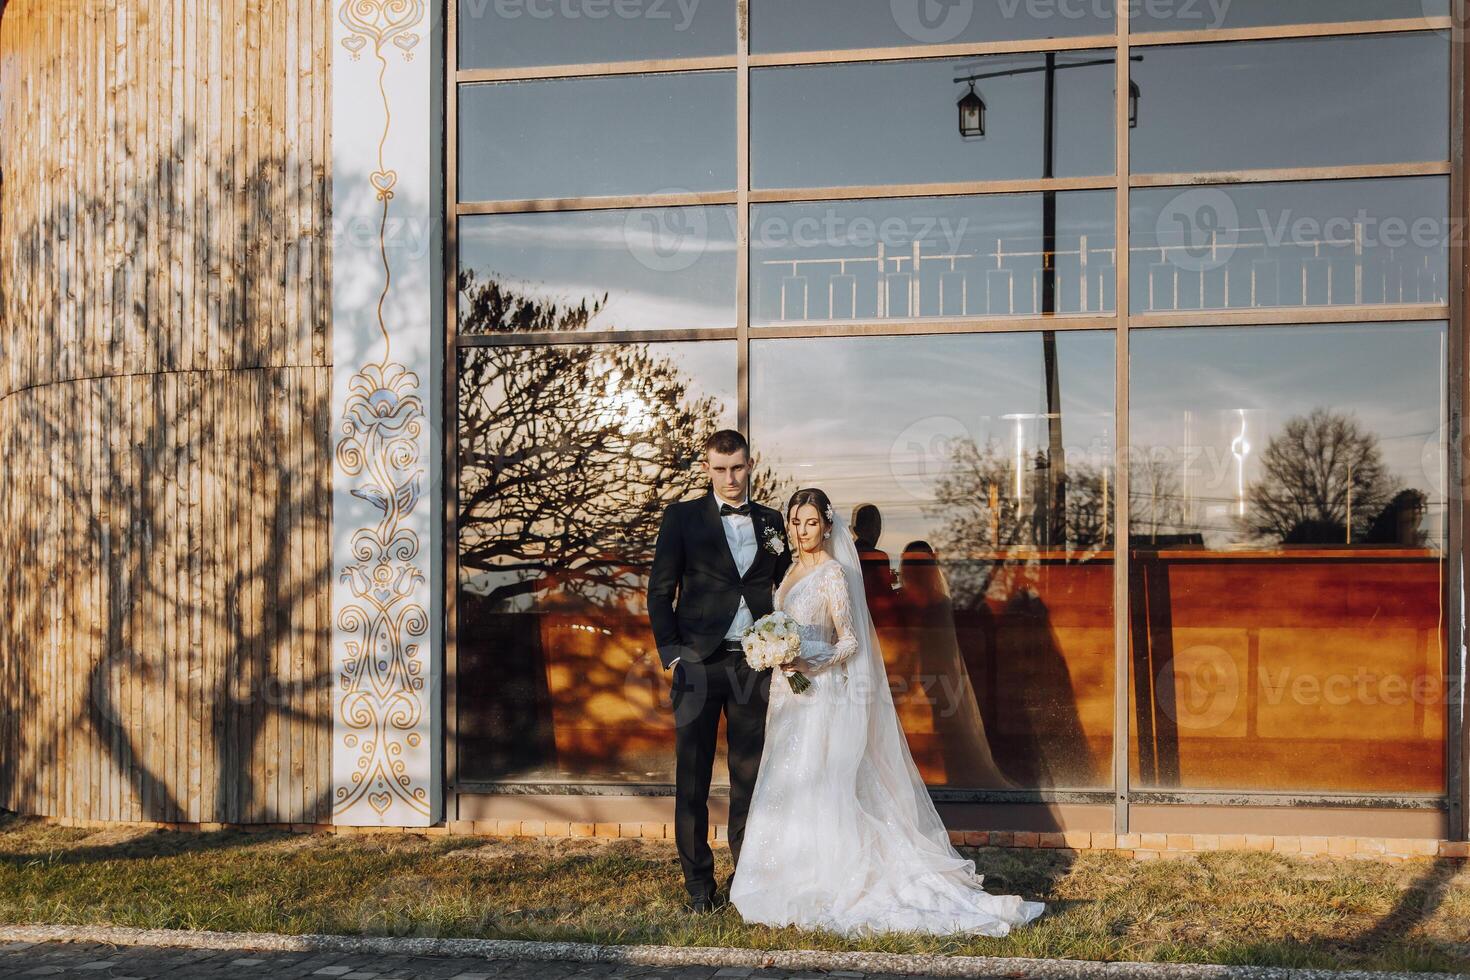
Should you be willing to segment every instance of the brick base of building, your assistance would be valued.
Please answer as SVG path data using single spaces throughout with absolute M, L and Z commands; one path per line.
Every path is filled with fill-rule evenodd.
M 1067 852 L 1106 851 L 1140 860 L 1183 858 L 1196 854 L 1224 850 L 1266 852 L 1296 856 L 1398 861 L 1420 858 L 1465 859 L 1470 856 L 1470 842 L 1404 838 L 1142 833 L 983 831 L 949 831 L 950 840 L 956 846 L 1043 849 Z M 43 817 L 43 822 L 60 826 L 93 829 L 139 828 L 191 832 L 210 832 L 228 829 L 347 835 L 414 834 L 425 836 L 562 837 L 674 839 L 673 823 L 586 823 L 528 820 L 453 821 L 429 827 L 363 827 L 322 824 L 247 824 L 102 821 Z M 725 840 L 726 826 L 713 824 L 708 837 L 718 845 Z

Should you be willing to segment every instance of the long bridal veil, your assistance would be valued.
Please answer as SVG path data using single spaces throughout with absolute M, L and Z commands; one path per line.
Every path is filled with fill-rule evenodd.
M 931 801 L 924 782 L 903 735 L 889 685 L 886 666 L 867 603 L 860 558 L 846 519 L 834 506 L 834 524 L 829 542 L 830 550 L 845 572 L 858 650 L 848 667 L 848 693 L 865 717 L 865 748 L 863 760 L 869 778 L 876 781 L 875 791 L 893 804 L 891 815 L 911 821 L 910 830 L 935 843 L 936 849 L 958 855 L 949 843 L 948 832 Z
M 991 895 L 980 888 L 984 876 L 953 847 L 904 736 L 888 682 L 887 669 L 867 602 L 860 559 L 854 539 L 842 514 L 834 512 L 830 551 L 844 571 L 858 649 L 846 665 L 851 731 L 843 734 L 864 741 L 855 787 L 859 807 L 871 837 L 851 860 L 859 865 L 868 860 L 872 870 L 864 896 L 848 908 L 854 928 L 912 929 L 929 932 L 977 932 L 1005 936 L 1011 927 L 1029 922 L 1044 912 L 1044 903 L 1023 901 L 1018 895 Z

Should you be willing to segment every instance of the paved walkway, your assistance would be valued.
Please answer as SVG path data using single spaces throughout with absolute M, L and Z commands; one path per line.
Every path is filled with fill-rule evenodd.
M 103 980 L 170 978 L 208 980 L 404 980 L 619 980 L 636 977 L 640 980 L 798 980 L 825 978 L 836 980 L 901 980 L 895 975 L 741 968 L 695 967 L 662 968 L 624 964 L 466 958 L 338 953 L 227 951 L 139 946 L 122 947 L 92 943 L 16 943 L 0 946 L 0 978 L 81 977 Z
M 727 947 L 616 945 L 510 940 L 311 935 L 140 929 L 111 926 L 0 925 L 0 979 L 63 976 L 113 980 L 162 978 L 213 980 L 319 980 L 624 980 L 913 980 L 916 976 L 973 980 L 1470 980 L 1470 974 L 1384 973 L 1212 965 L 806 950 L 761 950 Z

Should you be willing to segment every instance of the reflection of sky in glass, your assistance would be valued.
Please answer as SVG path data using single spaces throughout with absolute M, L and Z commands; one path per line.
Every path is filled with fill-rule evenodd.
M 1042 200 L 1041 194 L 856 201 L 757 206 L 752 209 L 752 323 L 767 324 L 806 320 L 865 320 L 893 318 L 1029 315 L 1040 312 Z M 1113 309 L 1114 195 L 1109 191 L 1063 193 L 1057 196 L 1057 313 L 1098 312 Z M 920 243 L 918 288 L 914 284 L 914 242 Z
M 1427 16 L 1448 16 L 1449 0 L 1154 0 L 1148 3 L 1135 4 L 1130 19 L 1130 31 L 1167 31 L 1250 27 L 1287 24 L 1387 19 L 1421 19 Z
M 1133 254 L 1130 276 L 1133 309 L 1140 312 L 1184 309 L 1374 303 L 1441 303 L 1447 301 L 1449 182 L 1444 177 L 1264 184 L 1217 187 L 1134 189 L 1131 197 Z
M 704 397 L 715 398 L 718 408 L 718 426 L 734 428 L 737 423 L 738 399 L 736 388 L 737 362 L 735 342 L 726 341 L 641 344 L 637 349 L 656 359 L 668 359 L 681 377 L 688 383 L 687 402 L 692 403 Z M 656 434 L 661 424 L 661 414 L 675 407 L 641 403 L 635 394 L 614 389 L 598 392 L 589 391 L 585 411 L 588 416 L 608 415 L 623 419 L 626 433 L 644 432 Z M 461 587 L 468 591 L 483 594 L 520 580 L 522 572 L 488 572 L 461 567 Z M 502 611 L 525 612 L 535 607 L 537 599 L 535 593 L 509 599 Z M 503 401 L 503 392 L 482 392 L 493 419 L 497 399 Z M 462 359 L 490 355 L 469 347 L 459 352 Z M 535 348 L 524 348 L 525 356 L 535 356 Z M 595 371 L 594 375 L 604 380 L 606 376 Z
M 1171 472 L 1165 478 L 1187 501 L 1186 529 L 1202 531 L 1209 547 L 1242 541 L 1229 516 L 1239 510 L 1240 469 L 1231 447 L 1245 425 L 1244 486 L 1259 478 L 1260 454 L 1288 420 L 1320 408 L 1351 415 L 1377 438 L 1385 467 L 1404 487 L 1422 490 L 1429 497 L 1425 525 L 1431 547 L 1442 541 L 1445 485 L 1440 430 L 1445 393 L 1432 379 L 1445 378 L 1443 323 L 1136 330 L 1131 335 L 1130 439 L 1134 461 L 1153 455 Z M 1137 502 L 1145 484 L 1134 462 L 1132 497 Z
M 752 183 L 759 187 L 844 186 L 868 184 L 1038 178 L 1043 175 L 1043 73 L 980 80 L 976 88 L 988 105 L 985 139 L 965 140 L 959 135 L 956 102 L 969 88 L 954 82 L 955 77 L 1043 65 L 1041 54 L 887 62 L 751 70 Z M 1112 65 L 1062 69 L 1058 71 L 1055 176 L 1107 175 L 1113 173 Z M 1077 51 L 1058 55 L 1062 64 L 1112 57 L 1111 52 Z
M 607 293 L 607 306 L 588 323 L 588 330 L 671 329 L 736 326 L 735 209 L 724 207 L 622 210 L 473 216 L 460 218 L 461 268 L 474 271 L 478 280 L 498 279 L 516 294 L 575 307 L 585 301 L 590 305 Z
M 785 52 L 834 48 L 888 47 L 929 43 L 959 43 L 1053 37 L 1072 37 L 1113 33 L 1112 2 L 1030 4 L 1008 0 L 977 0 L 973 3 L 937 4 L 922 0 L 777 0 L 752 0 L 750 21 L 752 52 Z
M 1132 136 L 1132 165 L 1136 173 L 1336 165 L 1447 159 L 1449 40 L 1436 32 L 1412 34 L 1322 38 L 1146 48 L 1143 61 L 1132 63 L 1133 78 L 1141 88 L 1140 121 Z
M 846 514 L 861 502 L 877 504 L 883 515 L 884 535 L 880 545 L 896 556 L 909 541 L 931 537 L 938 522 L 923 515 L 922 507 L 932 505 L 935 480 L 944 473 L 954 440 L 972 438 L 983 448 L 991 439 L 1009 451 L 1020 435 L 1027 454 L 1046 444 L 1046 403 L 1041 332 L 1011 334 L 754 341 L 751 354 L 751 446 L 777 473 L 803 486 L 820 486 Z M 1113 433 L 1113 338 L 1109 332 L 1060 332 L 1057 339 L 1063 417 L 1063 439 L 1069 463 L 1101 466 L 1110 462 Z
M 673 2 L 566 4 L 519 0 L 460 0 L 457 26 L 460 42 L 460 68 L 473 69 L 728 55 L 735 54 L 737 37 L 736 0 L 689 0 Z
M 616 195 L 678 191 L 733 190 L 735 182 L 736 85 L 734 72 L 689 72 L 592 78 L 470 84 L 460 88 L 459 148 L 461 201 Z

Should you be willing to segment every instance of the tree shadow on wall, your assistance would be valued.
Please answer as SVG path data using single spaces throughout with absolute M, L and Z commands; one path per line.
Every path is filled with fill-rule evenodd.
M 184 168 L 205 153 L 198 131 L 175 140 L 137 180 L 103 199 L 71 186 L 18 228 L 6 221 L 14 267 L 34 271 L 33 284 L 64 281 L 67 292 L 45 307 L 14 293 L 5 306 L 22 314 L 10 325 L 6 355 L 25 357 L 6 414 L 11 424 L 4 497 L 18 503 L 0 566 L 6 580 L 23 583 L 4 629 L 8 730 L 0 740 L 0 789 L 17 810 L 97 819 L 184 822 L 328 823 L 331 818 L 330 591 L 331 381 L 326 219 L 283 221 L 301 210 L 324 216 L 331 192 L 325 172 L 305 158 L 231 153 L 187 183 Z M 107 254 L 85 247 L 101 232 L 119 236 L 125 247 Z M 71 259 L 86 254 L 85 274 Z

